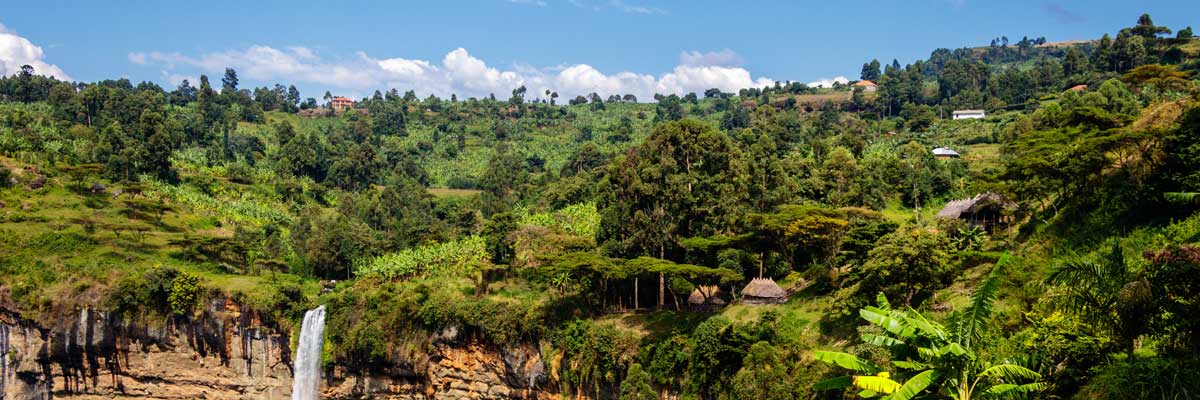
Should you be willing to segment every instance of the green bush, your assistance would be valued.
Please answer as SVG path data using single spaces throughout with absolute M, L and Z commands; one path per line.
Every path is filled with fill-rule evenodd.
M 185 272 L 180 272 L 172 281 L 171 290 L 167 300 L 172 311 L 177 315 L 186 315 L 192 311 L 200 301 L 200 278 L 196 275 Z
M 117 282 L 117 283 L 110 291 L 105 301 L 106 308 L 111 312 L 119 314 L 128 314 L 136 312 L 145 305 L 151 304 L 152 298 L 152 294 L 144 276 L 134 275 L 128 275 Z
M 1105 400 L 1132 399 L 1193 399 L 1200 389 L 1200 364 L 1195 359 L 1185 360 L 1156 357 L 1136 357 L 1106 366 L 1074 398 Z

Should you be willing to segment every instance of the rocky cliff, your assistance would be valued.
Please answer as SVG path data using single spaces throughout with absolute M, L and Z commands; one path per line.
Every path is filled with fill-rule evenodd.
M 0 399 L 102 398 L 181 399 L 285 399 L 290 396 L 292 355 L 289 336 L 229 299 L 218 298 L 208 301 L 200 315 L 190 318 L 167 318 L 160 323 L 134 322 L 90 307 L 77 310 L 71 320 L 47 322 L 30 320 L 10 308 L 0 308 Z M 326 398 L 347 399 L 368 397 L 390 399 L 469 399 L 554 398 L 546 389 L 548 379 L 539 349 L 532 344 L 498 347 L 443 333 L 434 341 L 427 360 L 416 366 L 387 368 L 385 374 L 350 374 L 340 367 L 327 371 L 323 390 Z

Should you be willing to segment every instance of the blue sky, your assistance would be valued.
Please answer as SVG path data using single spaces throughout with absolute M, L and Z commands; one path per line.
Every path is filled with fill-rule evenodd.
M 0 72 L 12 74 L 13 65 L 33 59 L 40 70 L 85 81 L 117 77 L 154 81 L 172 88 L 181 79 L 207 74 L 215 78 L 226 65 L 238 69 L 244 86 L 294 82 L 305 97 L 318 97 L 326 90 L 354 96 L 368 95 L 376 89 L 416 89 L 419 94 L 482 96 L 492 91 L 504 98 L 514 85 L 525 84 L 535 93 L 549 88 L 569 96 L 594 91 L 604 94 L 631 92 L 644 99 L 655 92 L 684 92 L 715 86 L 730 89 L 777 80 L 810 82 L 842 76 L 855 79 L 863 62 L 874 58 L 905 63 L 927 56 L 933 48 L 983 45 L 996 36 L 1044 36 L 1050 41 L 1094 38 L 1132 24 L 1140 13 L 1149 11 L 1157 24 L 1176 29 L 1189 25 L 1200 27 L 1200 6 L 1194 1 L 992 1 L 956 0 L 856 2 L 770 1 L 741 2 L 632 0 L 494 0 L 419 2 L 319 1 L 212 1 L 190 4 L 163 1 L 69 2 L 47 0 L 8 3 L 0 17 Z

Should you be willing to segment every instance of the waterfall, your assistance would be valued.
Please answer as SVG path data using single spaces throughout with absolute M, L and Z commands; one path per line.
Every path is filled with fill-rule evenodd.
M 321 374 L 321 362 L 323 342 L 323 333 L 325 321 L 325 306 L 321 306 L 306 312 L 301 329 L 295 360 L 293 386 L 291 400 L 314 400 L 319 398 L 319 393 Z
M 0 324 L 0 399 L 6 398 L 7 383 L 7 379 L 9 372 L 8 358 L 10 349 L 9 344 L 10 329 L 9 325 Z

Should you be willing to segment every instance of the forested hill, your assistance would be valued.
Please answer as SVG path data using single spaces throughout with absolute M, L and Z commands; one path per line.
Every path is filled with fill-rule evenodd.
M 304 310 L 324 304 L 328 313 L 324 365 L 352 377 L 424 366 L 447 328 L 483 345 L 534 344 L 546 368 L 539 391 L 639 400 L 664 395 L 709 399 L 850 398 L 854 397 L 927 398 L 1191 398 L 1200 392 L 1200 214 L 1200 43 L 1188 27 L 1174 31 L 1142 15 L 1133 26 L 1095 40 L 1064 43 L 999 38 L 986 47 L 933 51 L 929 59 L 910 64 L 865 62 L 859 82 L 820 89 L 789 81 L 729 94 L 720 90 L 638 99 L 631 95 L 597 94 L 568 99 L 515 87 L 508 98 L 419 98 L 413 91 L 381 90 L 345 109 L 332 109 L 333 93 L 305 98 L 292 86 L 244 88 L 232 68 L 217 83 L 204 76 L 169 90 L 146 81 L 61 82 L 28 69 L 0 80 L 0 308 L 51 328 L 68 323 L 80 309 L 104 310 L 116 320 L 179 323 L 200 319 L 206 300 L 227 295 L 272 322 L 268 329 L 294 337 Z M 954 110 L 983 109 L 984 119 L 953 119 Z

